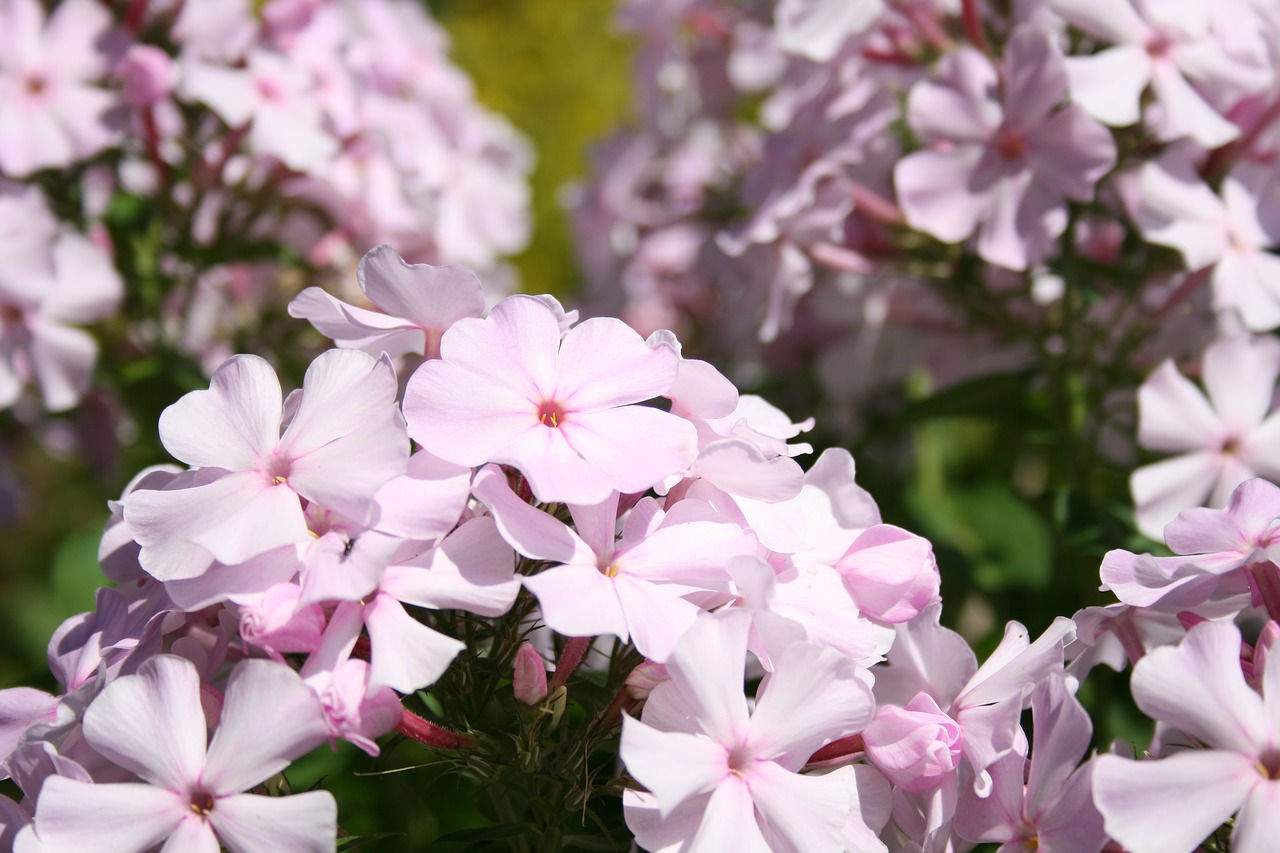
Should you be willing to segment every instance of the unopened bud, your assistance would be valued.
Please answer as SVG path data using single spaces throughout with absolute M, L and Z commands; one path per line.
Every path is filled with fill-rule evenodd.
M 513 680 L 513 691 L 517 700 L 528 706 L 539 705 L 548 695 L 546 668 L 542 658 L 531 643 L 526 642 L 519 649 L 515 657 Z
M 174 77 L 171 59 L 165 52 L 151 45 L 137 44 L 130 47 L 116 67 L 116 75 L 122 82 L 121 97 L 129 105 L 139 109 L 149 107 L 168 96 L 173 89 Z
M 624 688 L 629 697 L 637 703 L 643 703 L 657 686 L 670 678 L 665 666 L 649 660 L 645 660 L 632 671 L 626 678 Z

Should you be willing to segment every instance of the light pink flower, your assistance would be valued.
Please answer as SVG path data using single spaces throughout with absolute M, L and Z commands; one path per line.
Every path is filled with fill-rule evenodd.
M 409 455 L 403 422 L 395 403 L 398 384 L 388 360 L 377 361 L 361 351 L 338 349 L 322 353 L 308 369 L 296 407 L 283 433 L 284 402 L 276 374 L 261 357 L 234 356 L 214 373 L 209 390 L 190 393 L 164 411 L 160 421 L 160 438 L 172 455 L 195 469 L 196 486 L 162 491 L 136 489 L 123 499 L 125 520 L 142 548 L 139 558 L 144 568 L 162 580 L 189 578 L 205 573 L 212 560 L 234 566 L 275 548 L 308 542 L 308 524 L 300 501 L 304 499 L 365 524 L 376 516 L 375 495 L 384 483 L 404 473 Z
M 696 430 L 688 421 L 654 408 L 632 405 L 665 393 L 676 379 L 679 359 L 669 347 L 651 348 L 622 322 L 604 317 L 587 320 L 562 335 L 555 312 L 545 301 L 527 296 L 512 296 L 499 303 L 487 319 L 459 319 L 441 341 L 441 359 L 425 362 L 409 380 L 403 405 L 413 438 L 436 456 L 467 467 L 496 461 L 519 467 L 540 500 L 598 505 L 613 491 L 641 493 L 670 475 L 687 471 L 697 451 Z
M 1049 7 L 1079 29 L 1115 45 L 1091 56 L 1069 58 L 1067 67 L 1073 99 L 1098 120 L 1117 127 L 1136 123 L 1140 116 L 1140 96 L 1149 85 L 1163 115 L 1156 127 L 1164 140 L 1188 136 L 1203 148 L 1215 148 L 1235 139 L 1239 131 L 1189 82 L 1188 78 L 1207 87 L 1220 87 L 1238 98 L 1244 94 L 1263 90 L 1274 80 L 1274 71 L 1254 58 L 1244 60 L 1232 54 L 1213 27 L 1211 3 L 1166 0 L 1049 0 Z
M 208 744 L 197 669 L 187 660 L 167 655 L 151 659 L 134 675 L 121 677 L 106 687 L 84 714 L 84 736 L 97 751 L 141 778 L 141 782 L 96 785 L 60 776 L 46 779 L 36 810 L 37 831 L 47 853 L 108 848 L 119 851 L 147 851 L 164 842 L 174 849 L 209 850 L 221 844 L 235 851 L 263 850 L 333 851 L 336 833 L 336 805 L 331 794 L 319 790 L 280 799 L 240 793 L 271 777 L 324 740 L 327 732 L 316 695 L 285 665 L 263 660 L 243 661 L 231 675 L 218 729 Z
M 1248 330 L 1267 331 L 1280 325 L 1280 258 L 1267 250 L 1280 244 L 1280 208 L 1274 201 L 1278 174 L 1247 162 L 1236 166 L 1223 179 L 1219 196 L 1197 175 L 1186 157 L 1169 157 L 1144 165 L 1140 173 L 1141 204 L 1138 211 L 1138 223 L 1148 241 L 1174 248 L 1181 253 L 1188 269 L 1195 271 L 1211 265 L 1215 310 L 1235 309 Z
M 473 273 L 463 267 L 449 266 L 435 267 L 425 264 L 407 264 L 390 246 L 380 246 L 363 255 L 357 270 L 361 290 L 382 313 L 350 305 L 333 297 L 316 287 L 307 288 L 291 302 L 288 310 L 291 316 L 305 319 L 340 346 L 359 348 L 375 356 L 383 352 L 393 358 L 412 352 L 438 359 L 441 335 L 460 318 L 483 316 L 485 302 L 483 287 Z
M 535 647 L 531 643 L 525 642 L 518 649 L 515 661 L 512 687 L 516 700 L 527 706 L 536 706 L 547 697 L 548 690 L 545 663 Z
M 108 256 L 88 238 L 70 231 L 55 235 L 53 220 L 37 189 L 21 188 L 0 179 L 0 254 L 13 260 L 0 275 L 0 409 L 13 404 L 27 385 L 38 387 L 46 409 L 60 412 L 76 405 L 89 387 L 98 348 L 91 334 L 74 327 L 103 319 L 116 309 L 123 295 L 123 285 Z
M 92 0 L 68 0 L 57 5 L 47 22 L 40 0 L 6 0 L 0 4 L 0 172 L 21 178 L 41 169 L 63 167 L 96 154 L 117 142 L 118 130 L 109 114 L 116 103 L 114 96 L 96 85 L 106 76 L 112 66 L 108 37 L 113 24 L 111 12 Z
M 1245 480 L 1257 476 L 1280 480 L 1280 414 L 1273 411 L 1272 400 L 1280 370 L 1280 343 L 1273 338 L 1239 335 L 1215 340 L 1205 351 L 1203 362 L 1204 393 L 1179 372 L 1171 359 L 1161 364 L 1139 389 L 1138 443 L 1147 449 L 1181 454 L 1137 469 L 1130 478 L 1137 526 L 1145 535 L 1159 540 L 1164 526 L 1183 510 L 1207 503 L 1218 508 L 1226 504 L 1233 490 Z
M 992 795 L 983 799 L 971 791 L 962 792 L 956 809 L 955 828 L 960 837 L 972 842 L 996 842 L 1054 853 L 1097 853 L 1107 840 L 1101 817 L 1092 801 L 1092 763 L 1077 767 L 1090 742 L 1093 730 L 1087 713 L 1069 690 L 1066 677 L 1055 673 L 1039 685 L 1032 697 L 1034 738 L 1029 766 L 1026 757 L 1016 750 L 995 763 L 990 770 L 994 781 Z
M 1115 146 L 1110 134 L 1075 105 L 1057 108 L 1066 93 L 1066 76 L 1060 52 L 1047 33 L 1029 25 L 1018 28 L 1007 47 L 1005 82 L 997 97 L 999 75 L 987 58 L 965 46 L 941 60 L 942 81 L 922 81 L 912 88 L 907 106 L 910 125 L 931 147 L 901 159 L 893 172 L 899 201 L 908 223 L 946 242 L 961 241 L 978 229 L 977 253 L 988 262 L 1019 271 L 1041 262 L 1049 253 L 1067 225 L 1066 199 L 1085 201 L 1092 199 L 1096 183 L 1115 163 Z
M 1235 614 L 1251 603 L 1280 610 L 1280 575 L 1275 565 L 1280 562 L 1280 487 L 1261 479 L 1250 479 L 1234 489 L 1227 509 L 1190 508 L 1180 513 L 1164 530 L 1165 541 L 1177 556 L 1159 557 L 1113 549 L 1105 555 L 1100 572 L 1105 589 L 1109 589 L 1124 603 L 1138 607 L 1155 608 L 1172 613 L 1190 609 L 1209 618 Z
M 653 794 L 659 820 L 634 810 L 642 801 L 628 798 L 627 819 L 640 844 L 651 849 L 681 842 L 694 849 L 718 847 L 749 850 L 788 849 L 812 851 L 844 850 L 845 823 L 856 816 L 850 781 L 855 771 L 847 767 L 821 776 L 798 773 L 815 751 L 826 743 L 858 731 L 870 718 L 873 706 L 865 677 L 851 660 L 831 650 L 797 642 L 783 656 L 750 714 L 743 690 L 743 671 L 749 619 L 741 610 L 700 617 L 679 642 L 666 664 L 671 679 L 655 687 L 646 704 L 643 722 L 624 717 L 620 755 L 630 774 Z
M 619 496 L 615 493 L 598 506 L 570 505 L 576 530 L 520 500 L 509 488 L 500 469 L 487 467 L 477 474 L 473 492 L 489 507 L 505 539 L 524 556 L 554 563 L 550 568 L 523 578 L 524 585 L 538 598 L 546 625 L 565 636 L 584 637 L 606 634 L 632 641 L 644 656 L 663 663 L 678 638 L 696 619 L 700 609 L 682 596 L 707 589 L 727 592 L 729 579 L 724 567 L 733 556 L 755 552 L 755 540 L 700 501 L 680 501 L 664 514 L 653 499 L 644 499 L 631 510 L 619 539 L 616 535 Z
M 1269 850 L 1280 835 L 1280 695 L 1280 656 L 1267 655 L 1261 697 L 1246 684 L 1240 665 L 1241 635 L 1232 623 L 1204 622 L 1191 629 L 1181 645 L 1155 649 L 1136 664 L 1130 685 L 1137 705 L 1145 714 L 1193 739 L 1204 748 L 1178 750 L 1157 760 L 1134 761 L 1114 755 L 1101 755 L 1094 764 L 1094 799 L 1105 820 L 1106 832 L 1134 853 L 1190 851 L 1235 813 L 1232 850 L 1257 851 Z
M 867 757 L 895 785 L 912 792 L 922 792 L 936 787 L 958 770 L 962 753 L 963 738 L 959 725 L 939 708 L 933 698 L 927 693 L 920 693 L 904 706 L 882 705 L 863 733 Z
M 323 125 L 322 116 L 314 95 L 315 83 L 303 69 L 292 63 L 283 55 L 256 48 L 249 53 L 244 68 L 228 68 L 197 60 L 186 60 L 178 92 L 186 99 L 205 103 L 234 129 L 248 126 L 248 147 L 256 154 L 277 158 L 291 169 L 302 172 L 320 172 L 338 151 L 338 142 Z

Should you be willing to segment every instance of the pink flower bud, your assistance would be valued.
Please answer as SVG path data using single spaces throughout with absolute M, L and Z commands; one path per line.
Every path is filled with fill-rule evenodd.
M 863 734 L 867 757 L 895 785 L 909 792 L 917 793 L 935 788 L 950 774 L 956 771 L 962 753 L 962 733 L 959 725 L 940 709 L 931 696 L 923 692 L 918 694 L 904 707 L 888 705 L 880 707 Z
M 665 666 L 646 659 L 632 671 L 626 678 L 624 688 L 629 696 L 637 702 L 644 702 L 656 687 L 670 678 Z
M 877 524 L 862 532 L 834 567 L 844 576 L 845 586 L 861 611 L 869 617 L 892 624 L 906 622 L 912 619 L 927 605 L 939 599 L 940 577 L 929 540 L 892 525 Z
M 274 655 L 289 653 L 310 653 L 319 647 L 325 624 L 323 609 L 315 603 L 299 609 L 298 604 L 302 589 L 294 583 L 275 584 L 266 591 L 256 603 L 241 608 L 240 635 L 246 642 L 264 649 Z
M 528 706 L 538 705 L 547 697 L 548 691 L 546 669 L 542 658 L 531 643 L 526 642 L 519 648 L 515 659 L 513 681 L 513 691 L 517 700 Z
M 171 59 L 163 50 L 148 44 L 136 44 L 129 48 L 116 67 L 116 76 L 122 83 L 121 98 L 130 106 L 141 109 L 151 106 L 169 95 L 173 88 L 174 76 Z

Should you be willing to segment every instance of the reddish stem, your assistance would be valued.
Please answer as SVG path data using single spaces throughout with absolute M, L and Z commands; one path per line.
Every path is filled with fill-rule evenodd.
M 474 739 L 439 726 L 405 709 L 400 722 L 395 730 L 409 738 L 426 746 L 437 749 L 462 749 L 475 747 L 476 743 Z
M 936 19 L 929 12 L 918 6 L 912 6 L 906 14 L 924 39 L 935 48 L 942 52 L 949 52 L 953 46 L 952 40 L 941 27 Z
M 143 20 L 145 16 L 148 4 L 148 0 L 132 0 L 125 13 L 123 21 L 124 27 L 132 34 L 137 35 L 141 28 Z
M 861 735 L 852 735 L 832 742 L 821 748 L 812 755 L 807 763 L 814 764 L 854 755 L 866 751 Z
M 564 686 L 570 676 L 580 664 L 591 642 L 591 637 L 568 638 L 548 688 L 548 694 L 553 693 L 559 688 Z
M 1202 176 L 1208 179 L 1212 179 L 1240 154 L 1246 155 L 1263 131 L 1280 117 L 1280 98 L 1276 99 L 1263 112 L 1251 128 L 1235 141 L 1211 152 L 1205 161 L 1201 169 Z
M 1213 267 L 1205 267 L 1187 276 L 1174 293 L 1164 305 L 1158 309 L 1155 315 L 1157 319 L 1163 319 L 1209 281 Z
M 854 200 L 855 208 L 864 215 L 873 220 L 896 226 L 901 226 L 906 224 L 905 218 L 899 207 L 891 200 L 863 185 L 856 182 L 849 182 L 850 194 Z
M 966 34 L 973 45 L 984 53 L 989 53 L 989 46 L 985 37 L 976 0 L 962 0 L 962 21 Z
M 144 141 L 148 157 L 156 171 L 159 179 L 165 184 L 170 183 L 169 165 L 162 158 L 159 145 L 159 133 L 153 107 L 147 107 L 142 112 L 142 118 Z

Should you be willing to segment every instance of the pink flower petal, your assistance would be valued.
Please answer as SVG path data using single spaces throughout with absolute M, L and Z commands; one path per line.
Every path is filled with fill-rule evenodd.
M 129 783 L 95 785 L 56 775 L 46 780 L 37 803 L 36 814 L 43 850 L 49 853 L 110 849 L 124 853 L 145 853 L 168 839 L 191 812 L 186 798 L 171 791 L 149 785 Z
M 1094 798 L 1104 817 L 1107 834 L 1135 853 L 1165 853 L 1176 850 L 1192 851 L 1240 807 L 1261 779 L 1250 759 L 1237 753 L 1185 751 L 1157 761 L 1134 761 L 1111 755 L 1097 757 L 1094 775 Z
M 326 791 L 310 791 L 285 797 L 272 797 L 243 794 L 219 800 L 209 819 L 220 840 L 230 849 L 247 853 L 272 853 L 276 851 L 296 851 L 300 853 L 332 853 L 337 833 L 337 807 L 333 795 Z
M 313 690 L 288 666 L 272 661 L 256 659 L 243 661 L 233 671 L 227 686 L 219 726 L 211 741 L 202 781 L 211 794 L 222 796 L 242 792 L 278 773 L 296 759 L 324 741 L 329 733 L 320 703 Z
M 205 763 L 206 725 L 199 698 L 199 677 L 194 666 L 185 659 L 169 655 L 160 655 L 147 660 L 134 675 L 120 677 L 106 687 L 84 713 L 84 736 L 98 752 L 149 782 L 172 791 L 184 791 L 198 780 Z
M 163 411 L 159 423 L 160 437 L 167 451 L 176 458 L 193 467 L 217 467 L 232 470 L 252 470 L 269 455 L 279 439 L 280 422 L 283 409 L 281 389 L 274 370 L 260 356 L 238 355 L 231 358 L 215 371 L 208 390 L 191 392 Z
M 705 737 L 679 732 L 661 732 L 629 716 L 624 716 L 619 755 L 629 773 L 657 798 L 663 819 L 669 816 L 674 809 L 691 797 L 711 790 L 729 775 L 728 751 L 724 746 Z

